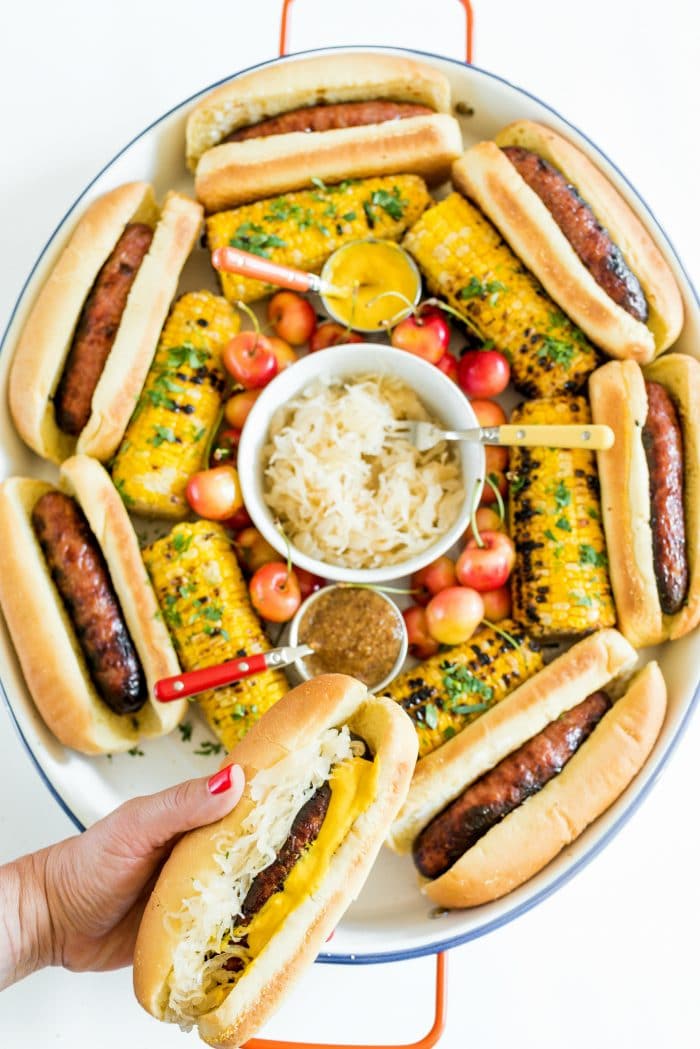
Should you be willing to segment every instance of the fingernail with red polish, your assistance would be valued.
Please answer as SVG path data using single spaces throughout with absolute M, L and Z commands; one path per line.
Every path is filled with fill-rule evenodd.
M 209 778 L 207 785 L 209 791 L 212 795 L 224 793 L 232 786 L 232 774 L 233 764 L 223 768 Z

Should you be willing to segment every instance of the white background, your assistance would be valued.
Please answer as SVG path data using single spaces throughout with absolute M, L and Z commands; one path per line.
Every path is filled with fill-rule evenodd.
M 450 953 L 448 1026 L 441 1048 L 474 1047 L 645 1049 L 700 1046 L 698 979 L 700 831 L 697 782 L 700 722 L 696 716 L 652 797 L 603 854 L 560 892 L 514 924 Z M 275 54 L 281 0 L 231 0 L 227 2 L 29 0 L 5 6 L 0 16 L 3 159 L 0 175 L 0 327 L 4 325 L 27 271 L 68 204 L 114 152 L 162 112 L 210 82 Z M 475 62 L 538 94 L 590 135 L 621 167 L 657 214 L 691 274 L 699 273 L 697 206 L 697 45 L 700 27 L 696 5 L 675 0 L 659 3 L 604 0 L 476 0 Z M 50 969 L 0 995 L 0 1043 L 4 1048 L 46 1046 L 157 1049 L 196 1043 L 142 1013 L 131 994 L 130 972 L 79 976 Z M 264 1033 L 301 1040 L 410 1042 L 429 1027 L 434 962 L 424 959 L 385 967 L 315 966 Z M 345 42 L 405 45 L 462 57 L 463 17 L 455 0 L 298 0 L 292 10 L 291 50 Z M 70 834 L 74 829 L 44 788 L 15 736 L 7 713 L 0 709 L 0 862 Z

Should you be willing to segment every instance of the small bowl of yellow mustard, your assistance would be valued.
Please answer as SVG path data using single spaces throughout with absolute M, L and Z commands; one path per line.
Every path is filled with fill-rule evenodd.
M 353 241 L 340 247 L 327 259 L 321 274 L 322 281 L 345 292 L 342 296 L 324 292 L 321 296 L 324 306 L 334 320 L 359 332 L 370 333 L 384 330 L 397 317 L 419 302 L 421 294 L 421 277 L 415 261 L 395 242 L 372 238 Z

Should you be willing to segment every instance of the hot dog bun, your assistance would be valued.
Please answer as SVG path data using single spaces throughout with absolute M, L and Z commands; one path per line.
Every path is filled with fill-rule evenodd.
M 241 1046 L 276 1009 L 287 990 L 311 963 L 350 902 L 358 895 L 394 816 L 406 795 L 417 752 L 416 735 L 409 718 L 392 700 L 372 697 L 361 683 L 344 675 L 325 675 L 300 685 L 266 712 L 225 760 L 242 765 L 246 776 L 246 792 L 236 809 L 220 822 L 188 834 L 176 846 L 163 869 L 145 911 L 138 934 L 134 957 L 134 983 L 136 995 L 145 1009 L 159 1019 L 177 1019 L 167 1013 L 172 994 L 169 984 L 183 927 L 183 901 L 193 898 L 193 881 L 204 886 L 221 882 L 221 868 L 215 857 L 225 834 L 226 860 L 245 831 L 244 822 L 251 816 L 265 816 L 266 799 L 255 777 L 285 759 L 288 768 L 297 752 L 305 753 L 328 729 L 346 726 L 369 745 L 377 769 L 372 799 L 354 820 L 311 896 L 303 896 L 217 1008 L 193 1018 L 203 1039 L 213 1046 Z M 235 878 L 245 874 L 245 864 L 226 873 Z M 308 775 L 307 767 L 299 769 L 299 779 Z M 210 912 L 199 916 L 198 930 Z
M 608 451 L 597 453 L 603 518 L 611 579 L 620 630 L 638 648 L 683 636 L 700 621 L 700 363 L 686 354 L 668 354 L 642 369 L 633 361 L 610 362 L 594 372 L 588 382 L 593 422 L 610 424 L 615 434 L 615 444 Z M 667 389 L 677 409 L 683 437 L 686 543 L 689 572 L 688 594 L 683 608 L 674 615 L 665 615 L 661 608 L 653 564 L 649 469 L 642 439 L 642 431 L 648 410 L 645 379 L 656 381 Z
M 421 891 L 446 908 L 472 906 L 500 897 L 536 873 L 615 800 L 643 764 L 661 727 L 665 708 L 665 684 L 655 663 L 645 667 L 622 700 L 618 700 L 559 775 L 491 829 L 441 876 L 424 884 Z M 606 629 L 581 640 L 431 755 L 419 761 L 407 800 L 392 828 L 387 843 L 401 854 L 410 850 L 420 831 L 468 786 L 560 716 L 619 675 L 627 674 L 637 658 L 634 649 L 616 630 Z
M 411 117 L 397 121 L 311 133 L 297 132 L 216 146 L 203 155 L 198 165 L 195 183 L 197 197 L 210 212 L 308 187 L 312 176 L 331 184 L 348 179 L 405 173 L 420 175 L 430 183 L 439 183 L 448 177 L 452 163 L 462 150 L 461 133 L 457 121 L 446 113 Z
M 567 315 L 608 355 L 647 363 L 670 346 L 680 333 L 683 321 L 683 308 L 679 288 L 669 267 L 647 230 L 611 183 L 580 150 L 551 129 L 532 121 L 522 120 L 509 125 L 491 141 L 481 142 L 467 151 L 453 166 L 453 180 L 458 188 L 474 200 L 496 226 L 518 256 Z M 642 323 L 616 303 L 591 275 L 539 196 L 531 189 L 501 149 L 507 146 L 519 146 L 541 157 L 564 175 L 590 207 L 599 223 L 606 229 L 640 283 L 649 307 L 648 323 Z
M 327 103 L 351 102 L 377 99 L 424 104 L 438 112 L 450 112 L 450 86 L 446 77 L 430 66 L 405 57 L 362 52 L 317 56 L 270 65 L 236 77 L 205 96 L 189 114 L 186 131 L 187 166 L 194 172 L 202 155 L 236 130 L 298 108 Z
M 30 478 L 11 478 L 0 484 L 0 603 L 30 693 L 46 725 L 65 746 L 90 754 L 128 750 L 140 739 L 164 734 L 172 730 L 185 713 L 186 701 L 160 705 L 150 698 L 137 714 L 117 715 L 100 699 L 91 680 L 76 634 L 52 579 L 31 523 L 32 508 L 41 496 L 55 486 Z M 122 502 L 103 466 L 86 456 L 75 456 L 64 463 L 61 472 L 61 487 L 79 502 L 106 560 L 128 629 L 136 648 L 151 693 L 157 679 L 179 673 L 179 665 L 140 555 L 137 539 Z
M 105 461 L 116 451 L 142 387 L 183 266 L 197 238 L 203 214 L 200 205 L 176 192 L 167 193 L 162 209 L 157 206 L 151 186 L 141 181 L 120 186 L 94 201 L 84 213 L 38 295 L 18 341 L 9 377 L 9 408 L 20 436 L 38 455 L 59 463 L 76 452 Z M 90 419 L 77 439 L 58 428 L 53 401 L 81 310 L 103 264 L 111 254 L 127 223 L 143 222 L 156 230 L 151 245 L 135 277 L 113 344 L 92 399 Z

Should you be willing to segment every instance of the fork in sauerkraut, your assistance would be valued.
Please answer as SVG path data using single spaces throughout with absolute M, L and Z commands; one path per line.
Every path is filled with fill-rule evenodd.
M 347 380 L 317 380 L 275 413 L 264 452 L 264 493 L 266 502 L 288 539 L 302 552 L 316 559 L 351 568 L 372 568 L 399 563 L 421 552 L 444 534 L 456 520 L 465 496 L 459 456 L 445 441 L 426 452 L 419 452 L 409 441 L 390 434 L 393 422 L 400 419 L 433 420 L 414 391 L 394 376 L 366 374 Z

